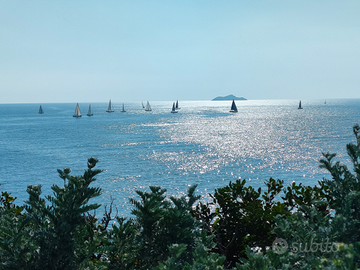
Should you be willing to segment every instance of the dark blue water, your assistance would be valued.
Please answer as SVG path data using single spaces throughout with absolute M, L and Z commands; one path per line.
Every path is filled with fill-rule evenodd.
M 129 198 L 136 196 L 135 189 L 147 189 L 149 185 L 159 185 L 165 187 L 171 195 L 183 194 L 191 184 L 198 184 L 197 192 L 207 200 L 209 192 L 239 178 L 248 179 L 250 184 L 257 187 L 270 177 L 283 180 L 287 183 L 295 182 L 314 185 L 324 177 L 329 178 L 328 173 L 318 168 L 322 152 L 337 152 L 339 160 L 347 163 L 346 144 L 355 141 L 352 131 L 353 124 L 360 123 L 360 100 L 328 100 L 326 105 L 323 100 L 302 100 L 303 110 L 297 110 L 298 100 L 288 100 L 237 101 L 238 114 L 229 113 L 231 102 L 225 101 L 194 101 L 180 102 L 181 109 L 175 114 L 170 114 L 172 102 L 151 102 L 153 112 L 145 112 L 140 103 L 125 104 L 126 113 L 121 113 L 122 104 L 113 101 L 114 113 L 106 113 L 107 103 L 92 104 L 93 117 L 86 117 L 88 104 L 79 104 L 83 117 L 73 118 L 76 104 L 42 104 L 45 114 L 37 114 L 40 104 L 0 104 L 0 175 L 1 191 L 8 191 L 18 198 L 18 204 L 27 199 L 26 187 L 30 184 L 42 184 L 43 194 L 50 194 L 52 184 L 63 184 L 57 173 L 57 168 L 71 167 L 73 175 L 81 175 L 86 168 L 87 159 L 92 156 L 100 159 L 97 167 L 104 170 L 94 184 L 103 188 L 103 195 L 97 201 L 103 204 L 108 204 L 111 196 L 115 200 L 114 204 L 118 206 L 119 214 L 127 216 L 130 212 Z

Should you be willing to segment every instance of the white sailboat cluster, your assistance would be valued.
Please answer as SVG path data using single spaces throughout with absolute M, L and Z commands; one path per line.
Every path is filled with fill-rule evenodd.
M 77 117 L 78 118 L 82 116 L 81 113 L 80 108 L 78 103 L 77 103 L 73 117 Z M 111 98 L 109 102 L 108 109 L 105 111 L 111 113 L 115 111 L 112 109 L 111 100 Z M 91 104 L 90 103 L 88 110 L 87 116 L 93 116 L 93 113 L 91 108 Z M 121 112 L 126 112 L 125 110 L 124 103 L 123 104 Z M 39 113 L 43 113 L 42 107 L 40 105 Z
M 171 113 L 177 113 L 180 109 L 178 99 L 175 103 L 174 101 L 172 105 Z M 78 102 L 76 105 L 75 112 L 73 116 L 77 118 L 82 117 Z M 230 110 L 231 113 L 237 113 L 238 111 L 237 107 L 235 103 L 235 101 L 233 98 Z M 145 111 L 153 111 L 148 100 L 145 107 L 143 101 L 142 104 L 142 108 L 145 108 Z M 111 99 L 109 100 L 108 109 L 105 111 L 111 113 L 115 111 L 112 108 Z M 91 108 L 91 104 L 90 103 L 88 110 L 87 116 L 93 116 L 93 113 Z M 40 105 L 38 113 L 41 114 L 45 113 L 44 112 L 42 106 Z M 124 103 L 123 102 L 121 112 L 126 112 Z M 303 109 L 302 105 L 301 100 L 299 102 L 298 109 Z M 326 103 L 326 98 L 324 103 L 325 105 Z

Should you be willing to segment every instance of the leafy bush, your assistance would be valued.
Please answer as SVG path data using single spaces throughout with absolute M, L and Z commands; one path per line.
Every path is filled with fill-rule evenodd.
M 64 186 L 60 187 L 56 185 L 52 186 L 54 196 L 46 196 L 45 199 L 40 197 L 41 193 L 41 186 L 28 186 L 29 199 L 24 206 L 24 212 L 20 214 L 17 208 L 7 207 L 2 213 L 0 226 L 0 255 L 1 267 L 6 269 L 84 269 L 89 263 L 90 252 L 96 250 L 96 247 L 92 246 L 94 237 L 91 238 L 88 232 L 89 225 L 85 215 L 88 211 L 96 209 L 100 206 L 96 204 L 88 204 L 89 200 L 101 194 L 101 189 L 88 186 L 96 179 L 94 177 L 102 171 L 93 169 L 98 161 L 92 157 L 88 161 L 88 169 L 83 176 L 69 176 L 70 170 L 65 168 L 64 171 L 58 170 L 60 176 L 64 181 Z M 4 205 L 6 208 L 8 199 Z
M 160 262 L 165 261 L 173 254 L 171 247 L 177 246 L 181 247 L 181 252 L 176 252 L 176 259 L 179 264 L 192 262 L 194 258 L 194 252 L 199 240 L 199 223 L 191 216 L 191 210 L 194 204 L 200 197 L 194 194 L 196 186 L 189 187 L 187 195 L 179 198 L 171 197 L 167 200 L 165 194 L 166 190 L 159 187 L 150 186 L 150 192 L 136 191 L 141 199 L 140 201 L 130 200 L 134 207 L 132 213 L 135 217 L 135 223 L 139 229 L 136 239 L 138 244 L 138 252 L 137 267 L 140 269 L 148 269 L 155 266 Z
M 286 205 L 276 199 L 283 187 L 283 181 L 270 178 L 265 184 L 267 188 L 266 192 L 262 193 L 261 188 L 257 190 L 250 186 L 246 186 L 246 180 L 238 180 L 235 182 L 230 182 L 228 186 L 222 188 L 216 189 L 214 195 L 211 195 L 213 201 L 205 205 L 200 203 L 193 213 L 195 217 L 203 223 L 203 228 L 208 230 L 208 234 L 213 234 L 216 245 L 214 251 L 226 257 L 226 265 L 229 267 L 235 266 L 239 259 L 246 256 L 245 251 L 247 246 L 259 247 L 266 253 L 266 247 L 270 245 L 276 236 L 272 233 L 275 223 L 275 217 L 279 214 L 289 215 Z M 210 210 L 215 208 L 214 213 Z

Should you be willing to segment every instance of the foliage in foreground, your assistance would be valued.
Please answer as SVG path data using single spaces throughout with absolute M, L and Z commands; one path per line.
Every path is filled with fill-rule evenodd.
M 58 170 L 64 186 L 52 185 L 53 195 L 41 198 L 41 186 L 28 186 L 29 198 L 22 207 L 15 204 L 16 198 L 3 191 L 0 198 L 0 269 L 166 269 L 240 269 L 358 269 L 360 252 L 360 129 L 357 124 L 353 129 L 357 144 L 351 143 L 346 146 L 353 167 L 352 171 L 343 164 L 334 161 L 335 154 L 326 153 L 320 161 L 320 167 L 329 171 L 333 179 L 319 181 L 317 186 L 312 187 L 294 183 L 285 187 L 283 181 L 270 178 L 265 184 L 266 190 L 256 189 L 247 185 L 245 180 L 238 180 L 216 190 L 211 196 L 212 200 L 206 203 L 199 202 L 200 196 L 195 195 L 196 186 L 190 187 L 186 195 L 179 198 L 166 196 L 166 190 L 160 187 L 149 186 L 149 191 L 137 191 L 138 200 L 131 199 L 133 218 L 122 218 L 112 214 L 112 203 L 105 211 L 104 217 L 100 220 L 90 213 L 101 205 L 90 203 L 91 199 L 101 195 L 101 188 L 91 187 L 100 170 L 95 169 L 97 161 L 94 157 L 88 160 L 88 169 L 80 176 L 70 176 L 70 169 Z M 272 248 L 273 241 L 280 238 L 286 241 L 287 246 Z

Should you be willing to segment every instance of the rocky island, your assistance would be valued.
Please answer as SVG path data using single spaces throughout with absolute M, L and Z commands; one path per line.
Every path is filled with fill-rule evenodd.
M 247 100 L 246 98 L 242 97 L 237 97 L 231 94 L 231 95 L 226 96 L 222 97 L 220 97 L 220 96 L 213 99 L 212 100 L 212 101 L 227 100 Z

